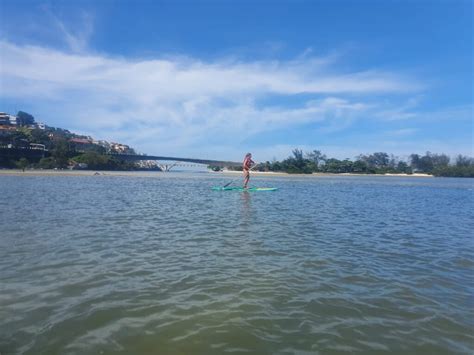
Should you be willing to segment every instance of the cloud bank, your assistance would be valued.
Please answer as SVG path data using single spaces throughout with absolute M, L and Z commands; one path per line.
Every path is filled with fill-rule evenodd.
M 416 79 L 396 73 L 373 70 L 354 72 L 337 72 L 335 59 L 303 56 L 287 61 L 262 61 L 244 62 L 229 58 L 212 61 L 204 61 L 189 57 L 167 57 L 150 60 L 109 57 L 105 55 L 74 51 L 70 52 L 38 46 L 22 46 L 3 40 L 0 44 L 1 57 L 0 72 L 2 97 L 9 99 L 19 98 L 37 103 L 38 107 L 47 105 L 59 107 L 63 115 L 52 123 L 45 112 L 45 118 L 49 123 L 111 139 L 120 140 L 150 154 L 178 154 L 211 156 L 215 158 L 237 158 L 249 137 L 266 132 L 314 124 L 330 132 L 348 128 L 360 119 L 370 117 L 393 120 L 413 118 L 417 114 L 409 110 L 412 106 L 402 107 L 387 103 L 389 97 L 412 96 L 421 91 L 424 85 Z M 371 97 L 381 95 L 386 99 L 382 104 Z M 267 142 L 267 145 L 276 145 L 282 142 Z M 74 41 L 74 47 L 84 47 Z M 222 147 L 219 152 L 214 147 Z

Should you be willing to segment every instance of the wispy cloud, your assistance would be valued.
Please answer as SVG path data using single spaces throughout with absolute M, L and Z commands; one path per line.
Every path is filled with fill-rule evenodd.
M 424 86 L 415 78 L 407 77 L 398 73 L 375 70 L 347 73 L 337 73 L 334 57 L 312 57 L 310 50 L 293 60 L 283 61 L 252 61 L 226 60 L 204 61 L 189 57 L 167 57 L 150 60 L 116 58 L 87 53 L 85 38 L 71 34 L 58 19 L 58 25 L 63 31 L 72 48 L 80 53 L 71 53 L 39 46 L 20 46 L 7 41 L 0 42 L 2 57 L 0 69 L 2 97 L 25 98 L 35 102 L 53 102 L 60 106 L 68 120 L 63 125 L 72 128 L 80 127 L 84 131 L 123 140 L 149 153 L 158 153 L 168 149 L 188 154 L 198 147 L 202 150 L 221 145 L 237 146 L 248 137 L 256 133 L 319 122 L 325 126 L 325 132 L 332 132 L 349 127 L 366 116 L 385 117 L 398 110 L 398 115 L 411 115 L 408 108 L 394 108 L 371 100 L 372 95 L 417 94 Z M 297 105 L 290 106 L 261 103 L 261 99 L 280 96 L 292 98 L 299 95 L 308 96 Z
M 84 52 L 88 47 L 88 42 L 93 32 L 93 16 L 88 12 L 84 11 L 80 11 L 78 15 L 80 20 L 74 25 L 74 31 L 59 17 L 55 13 L 46 3 L 40 7 L 51 20 L 51 24 L 57 28 L 59 33 L 71 51 L 78 53 Z
M 386 136 L 398 137 L 409 136 L 419 131 L 417 128 L 401 128 L 403 129 L 398 129 L 386 132 Z

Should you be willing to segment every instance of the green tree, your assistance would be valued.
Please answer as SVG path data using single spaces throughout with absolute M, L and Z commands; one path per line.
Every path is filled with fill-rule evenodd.
M 263 166 L 263 171 L 266 171 L 267 172 L 272 170 L 272 163 L 271 165 L 270 161 L 266 161 Z
M 17 147 L 24 146 L 28 141 L 29 137 L 25 132 L 24 130 L 18 129 L 16 131 L 12 132 L 12 133 L 10 136 L 10 141 L 13 145 Z
M 281 165 L 283 170 L 289 173 L 293 173 L 297 174 L 299 173 L 303 173 L 307 174 L 312 172 L 310 167 L 308 165 L 309 161 L 304 158 L 303 151 L 299 149 L 295 149 L 292 151 L 293 155 L 282 161 Z
M 390 161 L 389 159 L 389 155 L 387 153 L 381 152 L 377 152 L 367 156 L 363 155 L 359 156 L 359 160 L 365 161 L 367 163 L 368 167 L 375 168 L 384 168 L 388 166 Z
M 17 114 L 17 121 L 20 126 L 22 126 L 31 125 L 35 123 L 34 118 L 32 115 L 22 111 L 19 111 Z
M 88 168 L 95 169 L 105 169 L 110 165 L 109 162 L 109 157 L 107 156 L 101 155 L 95 152 L 89 151 L 81 155 L 74 158 L 74 161 L 81 163 L 87 164 Z
M 318 150 L 314 150 L 311 152 L 306 154 L 307 158 L 313 165 L 314 169 L 311 170 L 315 171 L 319 171 L 321 165 L 325 162 L 327 158 L 325 154 Z
M 367 173 L 368 171 L 368 166 L 366 162 L 361 160 L 356 160 L 353 164 L 353 172 L 358 173 Z
M 44 130 L 38 129 L 34 129 L 30 131 L 30 142 L 32 143 L 43 144 L 47 147 L 51 146 L 50 145 L 50 139 L 47 132 Z
M 342 160 L 332 158 L 326 160 L 326 162 L 324 166 L 324 171 L 330 173 L 348 173 L 353 172 L 353 162 L 348 159 Z
M 446 167 L 448 166 L 450 162 L 450 157 L 445 154 L 432 154 L 431 157 L 433 164 L 434 168 Z
M 474 164 L 474 162 L 473 158 L 461 155 L 458 155 L 456 158 L 456 163 L 455 163 L 457 167 L 469 167 L 469 166 Z
M 402 161 L 399 161 L 396 168 L 397 172 L 402 173 L 411 174 L 412 172 L 411 168 L 409 166 L 406 162 Z
M 270 170 L 276 172 L 283 171 L 284 169 L 281 162 L 280 162 L 275 159 L 271 162 L 271 166 Z
M 419 154 L 411 154 L 410 157 L 410 165 L 412 169 L 416 171 L 419 170 L 420 170 L 420 158 Z
M 299 166 L 303 166 L 304 162 L 304 158 L 303 151 L 297 148 L 292 151 L 295 161 Z
M 420 158 L 419 163 L 419 167 L 421 171 L 427 173 L 431 173 L 433 170 L 434 166 L 432 157 L 430 152 L 427 152 L 425 155 Z
M 109 156 L 96 153 L 96 152 L 89 151 L 84 153 L 73 158 L 73 160 L 79 163 L 86 163 L 89 169 L 102 170 L 134 170 L 138 167 L 134 163 L 123 161 L 116 157 Z
M 51 151 L 51 156 L 53 157 L 55 161 L 56 167 L 60 168 L 64 168 L 68 166 L 69 158 L 72 156 L 73 152 L 70 148 L 68 142 L 65 140 L 60 140 L 56 142 L 55 141 L 54 147 Z
M 41 169 L 53 169 L 56 167 L 56 163 L 53 157 L 45 157 L 40 160 L 37 166 Z
M 28 168 L 29 162 L 26 158 L 22 157 L 22 159 L 21 157 L 17 163 L 17 167 L 21 169 L 22 169 L 23 173 L 25 170 L 27 166 Z

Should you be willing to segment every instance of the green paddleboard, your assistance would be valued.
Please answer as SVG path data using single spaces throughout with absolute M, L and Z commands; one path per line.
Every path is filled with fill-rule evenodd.
M 262 187 L 254 187 L 245 189 L 241 187 L 212 187 L 212 190 L 219 191 L 246 191 L 250 192 L 265 191 L 276 191 L 277 189 L 278 188 Z

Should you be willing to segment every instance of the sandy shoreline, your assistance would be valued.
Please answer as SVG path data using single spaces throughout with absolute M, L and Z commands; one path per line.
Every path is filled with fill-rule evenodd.
M 253 171 L 249 173 L 252 175 L 276 176 L 335 176 L 378 176 L 385 177 L 383 176 L 408 177 L 434 177 L 433 175 L 416 173 L 414 174 L 361 174 L 353 173 L 342 173 L 338 174 L 332 173 L 323 173 L 301 174 L 295 174 L 281 173 L 270 171 Z M 243 173 L 241 171 L 237 171 L 226 170 L 219 173 L 222 174 L 230 174 L 234 175 Z
M 0 176 L 124 176 L 149 177 L 166 176 L 167 172 L 145 171 L 106 171 L 84 170 L 35 170 L 35 169 L 23 171 L 19 169 L 0 169 Z M 300 177 L 320 177 L 343 176 L 356 176 L 379 177 L 434 177 L 431 175 L 418 173 L 409 175 L 407 174 L 366 174 L 344 173 L 339 174 L 327 173 L 299 174 L 291 174 L 280 172 L 264 172 L 252 171 L 251 175 L 255 176 Z M 241 175 L 242 171 L 227 171 L 220 172 L 207 172 L 210 174 L 215 176 L 222 175 Z
M 370 174 L 348 173 L 338 173 L 340 174 L 332 173 L 323 173 L 301 174 L 292 174 L 281 172 L 266 172 L 252 171 L 251 175 L 277 176 L 307 176 L 311 177 L 324 176 L 371 176 L 384 177 L 388 176 L 401 177 L 435 177 L 432 175 L 420 173 L 408 174 L 392 174 L 388 173 L 384 174 Z M 226 174 L 242 174 L 242 171 L 232 171 L 228 170 L 219 173 Z
M 6 169 L 4 170 L 0 170 L 0 176 L 136 176 L 147 177 L 158 176 L 161 174 L 158 172 L 136 171 L 107 171 L 85 170 L 38 170 L 32 169 L 23 171 L 19 169 Z

